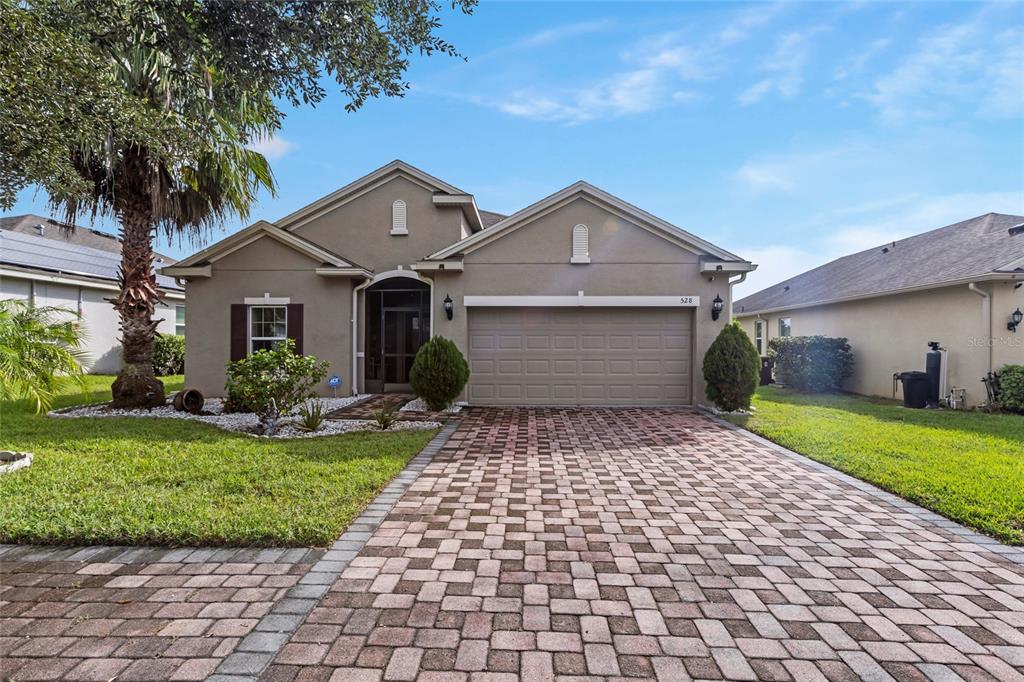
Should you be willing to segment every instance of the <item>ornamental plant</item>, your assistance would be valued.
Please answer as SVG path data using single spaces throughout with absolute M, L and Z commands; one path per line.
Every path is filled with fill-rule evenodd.
M 1006 411 L 1024 414 L 1024 365 L 1006 365 L 1000 370 L 999 381 L 999 391 L 998 400 L 1000 408 Z
M 429 408 L 434 411 L 439 411 L 448 407 L 462 391 L 471 373 L 465 358 L 453 342 L 443 337 L 435 336 L 421 346 L 410 370 L 410 383 L 415 394 L 426 402 Z
M 314 387 L 326 377 L 328 363 L 310 355 L 300 355 L 295 352 L 294 340 L 289 339 L 272 349 L 262 349 L 244 358 L 227 364 L 226 396 L 225 412 L 249 412 L 258 414 L 265 434 L 270 435 L 275 431 L 278 417 L 291 413 L 299 404 L 314 396 Z
M 163 376 L 184 374 L 185 342 L 183 336 L 172 334 L 159 334 L 155 339 L 153 358 L 154 369 L 156 376 Z
M 752 397 L 757 387 L 760 367 L 760 358 L 755 348 L 747 335 L 738 322 L 734 321 L 725 326 L 705 354 L 703 365 L 703 373 L 706 384 L 706 396 L 722 411 L 733 411 L 750 407 Z
M 780 337 L 770 340 L 768 347 L 769 353 L 775 360 L 776 379 L 787 386 L 799 391 L 810 393 L 820 393 L 840 390 L 844 381 L 853 375 L 854 357 L 847 339 L 843 337 L 836 338 L 821 336 L 798 336 L 796 337 Z

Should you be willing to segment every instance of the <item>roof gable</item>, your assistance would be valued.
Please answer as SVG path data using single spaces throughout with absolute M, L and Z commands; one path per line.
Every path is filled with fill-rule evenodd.
M 320 263 L 339 268 L 347 268 L 360 267 L 349 260 L 311 241 L 293 233 L 286 231 L 267 221 L 258 221 L 252 225 L 189 257 L 164 270 L 169 274 L 174 274 L 175 269 L 184 269 L 212 263 L 264 237 L 269 237 Z
M 663 238 L 679 247 L 701 255 L 708 255 L 724 261 L 745 262 L 739 257 L 671 224 L 584 181 L 579 181 L 495 223 L 490 227 L 429 256 L 424 260 L 441 260 L 459 254 L 466 254 L 484 246 L 544 215 L 581 197 Z
M 470 223 L 475 231 L 483 228 L 481 217 L 473 196 L 466 192 L 400 160 L 395 160 L 290 214 L 275 223 L 283 229 L 290 231 L 382 185 L 396 177 L 403 177 L 433 192 L 462 198 L 465 212 Z
M 977 217 L 840 258 L 738 300 L 734 305 L 736 313 L 746 315 L 795 307 L 804 307 L 882 295 L 917 288 L 939 287 L 965 281 L 1003 277 L 1019 277 L 1024 274 L 1015 270 L 1024 266 L 1024 234 L 1011 234 L 1010 228 L 1024 222 L 1024 216 L 989 213 Z

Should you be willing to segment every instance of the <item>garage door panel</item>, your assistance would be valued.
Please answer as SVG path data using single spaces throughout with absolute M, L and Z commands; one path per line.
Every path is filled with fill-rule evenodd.
M 686 309 L 626 308 L 478 308 L 469 310 L 470 365 L 473 371 L 468 392 L 469 400 L 478 404 L 609 404 L 688 404 L 690 400 L 690 356 L 692 311 Z

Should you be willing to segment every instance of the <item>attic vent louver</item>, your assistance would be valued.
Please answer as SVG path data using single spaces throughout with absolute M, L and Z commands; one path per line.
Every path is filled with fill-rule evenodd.
M 1017 225 L 1013 226 L 1008 229 L 1008 235 L 1012 236 L 1024 233 L 1024 223 Z

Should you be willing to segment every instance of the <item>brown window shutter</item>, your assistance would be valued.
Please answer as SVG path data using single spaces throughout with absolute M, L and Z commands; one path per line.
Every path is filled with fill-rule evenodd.
M 303 354 L 304 327 L 303 316 L 303 304 L 287 304 L 287 331 L 288 337 L 294 341 L 296 354 Z
M 247 329 L 247 306 L 243 304 L 231 304 L 230 319 L 230 360 L 234 361 L 242 359 L 247 356 L 247 342 L 248 338 Z

